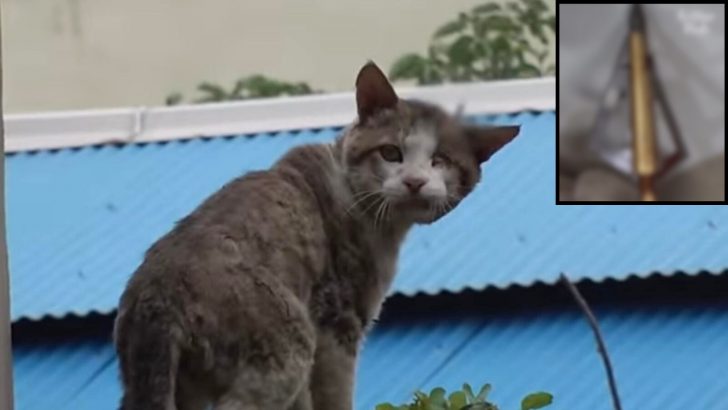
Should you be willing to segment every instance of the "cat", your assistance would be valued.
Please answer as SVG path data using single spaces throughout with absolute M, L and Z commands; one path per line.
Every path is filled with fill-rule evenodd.
M 399 98 L 381 70 L 371 61 L 360 70 L 356 80 L 357 120 L 331 143 L 306 145 L 291 149 L 268 170 L 248 173 L 228 183 L 150 247 L 122 294 L 113 332 L 123 388 L 121 410 L 265 410 L 352 410 L 356 358 L 365 333 L 371 328 L 393 279 L 400 246 L 412 225 L 433 223 L 452 210 L 469 194 L 481 177 L 481 165 L 519 133 L 519 126 L 481 127 L 465 124 L 433 104 Z

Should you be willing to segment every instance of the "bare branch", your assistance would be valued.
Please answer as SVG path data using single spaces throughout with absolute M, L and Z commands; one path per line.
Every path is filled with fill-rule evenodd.
M 622 409 L 610 360 L 597 320 L 590 308 L 588 304 L 574 284 L 569 280 L 567 276 L 562 273 L 560 279 L 568 289 L 587 318 L 589 324 L 593 331 L 597 344 L 599 353 L 603 360 L 607 375 L 610 390 L 615 410 L 620 410 Z

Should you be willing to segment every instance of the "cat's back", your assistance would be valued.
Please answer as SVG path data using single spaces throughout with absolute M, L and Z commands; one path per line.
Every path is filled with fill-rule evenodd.
M 323 220 L 330 198 L 324 198 L 330 189 L 322 176 L 330 173 L 327 146 L 310 145 L 293 149 L 269 170 L 250 172 L 228 183 L 207 199 L 189 215 L 179 221 L 172 230 L 161 238 L 149 248 L 142 263 L 132 276 L 124 295 L 150 293 L 176 299 L 189 293 L 213 295 L 222 288 L 230 288 L 237 275 L 269 273 L 275 275 L 287 285 L 304 290 L 306 282 L 323 270 L 326 257 L 327 240 Z

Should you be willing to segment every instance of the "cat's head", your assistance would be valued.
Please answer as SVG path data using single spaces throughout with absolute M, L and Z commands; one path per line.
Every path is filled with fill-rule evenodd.
M 489 128 L 467 125 L 438 107 L 423 102 L 399 99 L 386 77 L 376 65 L 370 62 L 361 69 L 356 81 L 356 99 L 359 119 L 343 137 L 343 158 L 348 181 L 354 192 L 355 207 L 375 218 L 377 222 L 398 221 L 409 223 L 431 223 L 453 209 L 474 187 L 481 175 L 481 165 L 519 133 L 519 126 Z

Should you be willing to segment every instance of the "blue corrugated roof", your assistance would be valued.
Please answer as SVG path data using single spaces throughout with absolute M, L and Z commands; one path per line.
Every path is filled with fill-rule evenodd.
M 367 339 L 359 367 L 356 392 L 356 409 L 371 410 L 381 401 L 404 402 L 415 389 L 442 386 L 451 390 L 466 382 L 476 385 L 489 381 L 495 387 L 490 397 L 504 409 L 517 409 L 524 394 L 540 390 L 550 391 L 556 398 L 552 410 L 569 409 L 607 410 L 612 408 L 602 364 L 596 352 L 592 334 L 582 315 L 573 308 L 544 308 L 518 312 L 478 313 L 433 317 L 402 318 L 396 322 L 382 322 Z M 728 366 L 728 303 L 716 304 L 679 304 L 596 308 L 613 363 L 624 408 L 645 410 L 680 409 L 723 410 L 728 383 L 725 373 Z M 18 345 L 14 348 L 15 390 L 18 410 L 90 410 L 115 407 L 120 393 L 113 350 L 108 339 L 89 339 L 83 342 Z
M 7 157 L 7 210 L 13 319 L 113 312 L 127 278 L 139 263 L 147 247 L 224 183 L 247 170 L 266 168 L 293 145 L 331 140 L 336 134 L 335 128 L 234 137 L 71 149 L 14 154 Z M 522 113 L 516 116 L 480 117 L 476 120 L 523 124 L 521 135 L 485 167 L 484 182 L 457 210 L 435 225 L 415 229 L 405 245 L 393 291 L 408 295 L 475 288 L 554 281 L 561 271 L 569 272 L 573 278 L 623 278 L 631 274 L 718 271 L 728 268 L 728 252 L 722 251 L 728 241 L 728 208 L 719 206 L 555 206 L 555 114 L 551 113 Z

